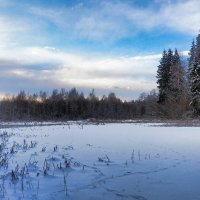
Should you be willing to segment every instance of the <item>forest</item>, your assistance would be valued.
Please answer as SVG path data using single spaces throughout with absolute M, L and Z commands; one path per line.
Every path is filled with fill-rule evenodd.
M 25 91 L 20 91 L 18 95 L 6 97 L 3 98 L 0 103 L 0 120 L 68 120 L 91 119 L 123 119 L 152 118 L 158 119 L 162 118 L 169 119 L 192 118 L 200 116 L 200 33 L 192 43 L 189 55 L 187 60 L 180 56 L 177 49 L 173 50 L 169 49 L 163 51 L 162 57 L 158 66 L 157 73 L 157 90 L 152 90 L 149 94 L 141 93 L 140 97 L 136 100 L 128 101 L 124 101 L 119 98 L 112 91 L 108 96 L 104 95 L 100 98 L 96 96 L 94 90 L 87 96 L 73 88 L 68 91 L 64 89 L 54 89 L 50 96 L 44 91 L 40 91 L 39 94 L 26 94 Z

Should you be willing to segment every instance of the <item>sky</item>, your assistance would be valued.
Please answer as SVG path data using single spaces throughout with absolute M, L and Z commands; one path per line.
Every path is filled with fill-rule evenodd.
M 163 50 L 169 48 L 173 49 L 177 48 L 182 55 L 187 55 L 189 49 L 192 41 L 198 33 L 200 28 L 200 0 L 194 0 L 81 0 L 0 0 L 0 96 L 7 94 L 16 94 L 23 89 L 30 94 L 42 90 L 46 91 L 50 94 L 54 88 L 64 88 L 69 89 L 75 87 L 80 91 L 82 91 L 87 95 L 93 88 L 98 96 L 112 92 L 121 98 L 129 100 L 137 98 L 141 92 L 149 92 L 153 89 L 156 89 L 156 72 Z

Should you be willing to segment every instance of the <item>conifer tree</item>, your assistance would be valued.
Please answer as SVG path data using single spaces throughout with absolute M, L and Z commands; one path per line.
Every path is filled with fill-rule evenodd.
M 200 115 L 200 35 L 199 33 L 196 39 L 196 44 L 194 49 L 194 53 L 193 51 L 189 52 L 191 53 L 190 60 L 189 70 L 190 74 L 189 75 L 190 81 L 191 97 L 191 101 L 190 105 L 192 106 L 193 110 L 196 115 Z M 194 44 L 193 45 L 194 47 Z
M 170 48 L 167 53 L 166 51 L 163 52 L 163 56 L 161 59 L 160 64 L 158 67 L 157 75 L 158 81 L 157 80 L 159 91 L 159 98 L 158 103 L 161 104 L 160 109 L 161 109 L 161 113 L 165 115 L 166 116 L 175 118 L 181 116 L 185 110 L 186 106 L 185 107 L 186 101 L 186 90 L 185 73 L 183 67 L 181 63 L 181 59 L 176 48 L 174 53 Z
M 159 91 L 158 102 L 159 103 L 164 103 L 166 101 L 167 95 L 167 90 L 169 86 L 169 72 L 170 68 L 168 56 L 168 54 L 164 49 L 162 57 L 160 61 L 160 65 L 158 66 L 157 75 L 157 80 L 158 78 L 157 82 Z
M 192 72 L 193 64 L 195 57 L 195 55 L 196 47 L 194 39 L 191 46 L 191 48 L 188 55 L 189 55 L 188 63 L 187 76 L 187 83 L 188 97 L 190 100 L 191 102 L 191 95 L 192 97 L 191 93 L 192 81 L 191 83 L 192 77 Z
M 176 102 L 179 102 L 183 93 L 185 89 L 185 88 L 184 70 L 181 64 L 180 57 L 178 53 L 177 49 L 175 49 L 175 53 L 174 53 L 172 62 L 170 68 L 170 73 L 169 78 L 170 76 L 169 85 L 169 91 L 170 95 L 174 98 Z
M 193 40 L 191 48 L 189 54 L 190 55 L 188 64 L 189 66 L 189 70 L 188 68 L 189 71 L 189 75 L 192 68 L 193 62 L 194 61 L 196 48 L 194 40 Z

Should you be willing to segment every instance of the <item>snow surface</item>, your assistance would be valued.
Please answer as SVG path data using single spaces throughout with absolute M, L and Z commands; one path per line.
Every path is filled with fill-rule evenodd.
M 77 124 L 50 125 L 42 126 L 37 125 L 28 127 L 19 127 L 0 129 L 0 143 L 3 149 L 0 148 L 0 199 L 5 200 L 20 200 L 24 199 L 29 200 L 33 199 L 42 200 L 60 200 L 64 199 L 77 200 L 96 200 L 100 199 L 109 200 L 113 199 L 158 200 L 200 200 L 200 192 L 199 188 L 200 182 L 200 133 L 198 127 L 158 127 L 151 124 L 119 124 L 113 123 L 102 125 L 82 124 Z M 11 177 L 13 171 L 15 178 Z

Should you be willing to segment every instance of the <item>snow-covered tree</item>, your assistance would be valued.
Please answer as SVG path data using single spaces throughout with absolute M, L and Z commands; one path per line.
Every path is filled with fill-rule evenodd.
M 185 89 L 185 85 L 184 70 L 181 64 L 180 57 L 178 53 L 177 49 L 175 49 L 175 52 L 173 56 L 173 61 L 170 68 L 169 89 L 169 94 L 174 98 L 176 102 L 179 102 L 183 93 Z
M 192 69 L 193 62 L 195 57 L 196 46 L 194 40 L 193 40 L 189 54 L 190 55 L 189 60 L 189 64 L 188 62 L 189 68 L 189 72 L 190 74 L 190 70 Z
M 160 64 L 158 67 L 157 75 L 158 81 L 157 80 L 159 90 L 159 94 L 158 96 L 159 98 L 158 103 L 162 105 L 160 108 L 161 108 L 163 114 L 168 116 L 169 117 L 177 117 L 184 113 L 185 108 L 186 96 L 186 90 L 185 73 L 184 68 L 183 68 L 179 54 L 177 50 L 175 50 L 174 54 L 173 52 L 170 48 L 167 53 L 166 51 L 163 52 L 163 56 L 161 59 Z
M 190 86 L 191 97 L 191 101 L 190 105 L 191 105 L 195 114 L 200 115 L 200 35 L 199 33 L 196 39 L 196 46 L 193 42 L 190 54 L 189 70 Z

